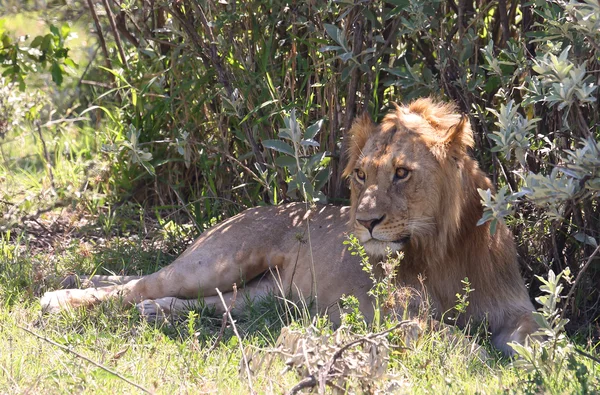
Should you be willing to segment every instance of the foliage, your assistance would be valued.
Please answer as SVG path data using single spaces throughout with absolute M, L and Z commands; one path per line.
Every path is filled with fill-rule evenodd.
M 69 48 L 65 46 L 70 32 L 69 24 L 63 24 L 60 28 L 50 25 L 50 33 L 34 37 L 27 46 L 20 45 L 20 40 L 14 40 L 4 28 L 5 21 L 0 19 L 0 69 L 3 77 L 7 77 L 12 82 L 16 82 L 21 90 L 26 88 L 25 77 L 30 73 L 38 73 L 42 70 L 49 70 L 55 83 L 60 86 L 63 81 L 64 67 L 76 68 L 76 64 L 69 56 Z
M 524 393 L 539 393 L 540 391 L 559 394 L 568 390 L 562 386 L 566 383 L 577 383 L 580 393 L 589 393 L 600 384 L 598 377 L 590 374 L 588 366 L 582 356 L 576 352 L 576 346 L 566 337 L 565 330 L 568 319 L 563 318 L 562 310 L 558 306 L 563 288 L 560 280 L 564 280 L 570 283 L 570 271 L 567 269 L 557 275 L 550 269 L 547 279 L 539 277 L 542 284 L 539 289 L 544 293 L 536 299 L 540 304 L 539 312 L 534 313 L 534 317 L 540 328 L 533 336 L 537 336 L 531 339 L 527 345 L 511 344 L 519 357 L 514 363 L 515 366 L 525 369 L 530 374 L 525 382 Z
M 326 198 L 321 191 L 329 176 L 326 166 L 328 161 L 325 157 L 327 152 L 313 152 L 314 149 L 319 147 L 319 143 L 313 140 L 323 125 L 323 120 L 319 120 L 302 131 L 297 119 L 295 110 L 293 108 L 290 115 L 284 117 L 285 128 L 281 128 L 278 135 L 281 139 L 288 140 L 291 144 L 278 140 L 263 140 L 263 145 L 282 154 L 275 161 L 277 166 L 287 168 L 290 174 L 290 178 L 286 180 L 288 186 L 286 195 L 292 198 L 302 197 L 306 201 L 319 201 L 326 204 Z
M 362 268 L 368 274 L 374 286 L 368 292 L 373 297 L 375 312 L 374 319 L 372 324 L 374 329 L 377 330 L 383 326 L 384 316 L 391 313 L 395 304 L 397 286 L 395 280 L 397 270 L 401 270 L 400 267 L 403 255 L 400 251 L 394 254 L 390 251 L 382 262 L 372 262 L 367 255 L 364 248 L 355 236 L 350 234 L 344 242 L 351 254 L 360 256 Z M 356 321 L 359 317 L 356 313 L 356 300 L 353 300 L 351 296 L 347 296 L 341 300 L 350 309 L 350 315 L 346 318 L 352 321 Z

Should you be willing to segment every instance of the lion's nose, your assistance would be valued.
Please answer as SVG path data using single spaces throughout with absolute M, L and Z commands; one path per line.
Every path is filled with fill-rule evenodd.
M 367 229 L 368 229 L 371 234 L 373 230 L 376 225 L 382 222 L 385 216 L 386 215 L 380 216 L 382 217 L 367 220 L 357 219 L 358 224 L 359 223 Z

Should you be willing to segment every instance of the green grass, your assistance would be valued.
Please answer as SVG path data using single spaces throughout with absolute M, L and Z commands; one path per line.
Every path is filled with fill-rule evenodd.
M 5 236 L 0 246 L 0 386 L 2 393 L 86 393 L 103 394 L 140 392 L 132 385 L 101 368 L 84 360 L 84 356 L 149 390 L 158 393 L 249 393 L 248 380 L 239 369 L 242 359 L 238 341 L 229 326 L 215 348 L 222 319 L 206 309 L 167 323 L 149 323 L 141 319 L 134 308 L 108 303 L 93 309 L 68 311 L 57 315 L 41 315 L 37 294 L 43 290 L 41 279 L 49 274 L 108 272 L 134 273 L 151 271 L 171 261 L 174 256 L 164 251 L 179 251 L 184 245 L 173 246 L 159 242 L 163 234 L 155 231 L 141 238 L 132 225 L 126 232 L 131 236 L 111 235 L 101 240 L 94 237 L 102 234 L 101 227 L 93 224 L 78 229 L 77 237 L 69 240 L 54 239 L 56 250 L 36 247 L 35 241 L 12 234 Z M 427 331 L 408 349 L 392 349 L 386 377 L 377 379 L 373 388 L 386 392 L 411 393 L 583 393 L 578 383 L 566 381 L 556 388 L 538 388 L 525 369 L 513 367 L 509 361 L 500 357 L 483 341 L 487 351 L 459 330 L 448 329 L 444 331 Z M 281 327 L 290 322 L 280 316 L 281 304 L 276 298 L 266 298 L 241 315 L 236 321 L 246 352 L 254 354 L 256 361 L 274 349 Z M 293 371 L 282 374 L 285 358 L 275 354 L 269 367 L 264 363 L 252 372 L 253 387 L 259 393 L 286 393 L 302 378 Z M 76 356 L 21 329 L 25 327 L 42 337 L 67 347 L 81 356 Z M 592 379 L 600 374 L 599 365 L 582 359 Z M 293 327 L 306 329 L 307 321 L 300 319 Z M 327 335 L 332 332 L 326 327 L 319 332 Z M 119 229 L 119 218 L 114 228 Z

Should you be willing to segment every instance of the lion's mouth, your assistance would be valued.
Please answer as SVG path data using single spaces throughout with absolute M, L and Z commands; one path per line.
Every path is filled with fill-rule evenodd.
M 383 240 L 375 238 L 371 238 L 363 242 L 362 243 L 366 251 L 370 255 L 380 257 L 384 257 L 388 255 L 390 251 L 393 252 L 401 251 L 406 248 L 406 247 L 410 241 L 411 237 L 410 235 L 398 239 L 393 241 L 387 240 Z
M 405 245 L 410 241 L 411 237 L 410 235 L 408 236 L 406 236 L 394 241 L 391 242 L 393 243 Z

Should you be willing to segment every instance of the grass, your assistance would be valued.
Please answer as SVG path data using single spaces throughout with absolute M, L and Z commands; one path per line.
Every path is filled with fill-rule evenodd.
M 119 212 L 113 228 L 119 231 L 106 236 L 100 223 L 88 222 L 83 226 L 76 222 L 52 239 L 42 240 L 12 233 L 4 235 L 0 247 L 0 393 L 92 393 L 96 394 L 135 393 L 140 391 L 122 379 L 85 360 L 84 356 L 144 388 L 157 393 L 249 393 L 248 381 L 240 368 L 242 361 L 238 340 L 229 326 L 216 346 L 222 318 L 214 315 L 208 308 L 167 323 L 150 323 L 140 318 L 135 308 L 108 303 L 91 310 L 74 310 L 55 315 L 41 315 L 37 295 L 43 290 L 42 279 L 50 274 L 83 273 L 146 273 L 166 264 L 186 245 L 188 238 L 183 236 L 175 244 L 148 219 L 137 223 L 137 228 Z M 484 340 L 484 350 L 461 330 L 448 329 L 444 331 L 425 331 L 409 350 L 392 349 L 386 375 L 374 382 L 373 389 L 403 393 L 583 393 L 576 383 L 565 382 L 560 390 L 543 388 L 532 391 L 530 373 L 496 354 Z M 281 317 L 281 303 L 274 297 L 259 301 L 236 321 L 244 347 L 257 360 L 274 349 L 282 326 L 292 323 Z M 285 393 L 302 378 L 292 370 L 282 374 L 285 358 L 275 355 L 269 368 L 264 363 L 252 372 L 253 387 L 259 393 Z M 583 359 L 591 377 L 599 377 L 600 367 Z M 74 355 L 27 332 L 23 327 L 78 354 Z M 310 323 L 300 318 L 293 325 L 303 333 Z M 332 342 L 331 329 L 321 322 L 318 327 Z M 48 217 L 40 223 L 47 227 L 58 218 Z M 49 242 L 54 248 L 39 247 Z M 132 212 L 131 207 L 124 207 L 123 212 Z M 69 223 L 68 216 L 59 220 Z

